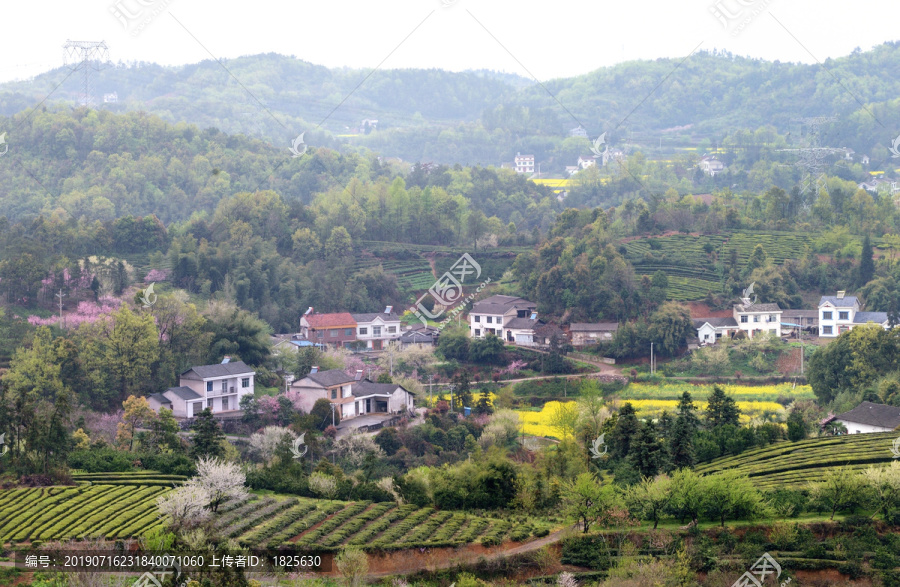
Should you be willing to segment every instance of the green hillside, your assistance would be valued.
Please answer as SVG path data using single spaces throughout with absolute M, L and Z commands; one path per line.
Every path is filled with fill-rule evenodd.
M 855 434 L 843 436 L 811 439 L 796 442 L 782 441 L 763 448 L 746 451 L 736 456 L 723 457 L 697 466 L 696 471 L 705 475 L 728 469 L 736 469 L 753 480 L 755 486 L 762 490 L 784 488 L 798 489 L 806 487 L 808 483 L 822 480 L 827 471 L 840 467 L 848 467 L 852 469 L 864 469 L 873 464 L 890 462 L 893 458 L 892 443 L 897 436 L 896 432 L 873 434 Z
M 425 547 L 456 546 L 477 541 L 502 541 L 512 534 L 521 539 L 531 531 L 519 529 L 510 521 L 397 503 L 347 502 L 270 495 L 226 504 L 219 510 L 213 523 L 218 532 L 247 546 L 270 547 L 293 543 L 321 550 L 335 549 L 343 545 L 355 545 L 386 550 Z M 156 500 L 167 491 L 165 484 L 170 486 L 184 478 L 150 473 L 104 473 L 74 475 L 79 486 L 28 488 L 0 491 L 0 545 L 13 542 L 58 540 L 94 536 L 119 539 L 137 536 L 162 524 L 156 509 Z

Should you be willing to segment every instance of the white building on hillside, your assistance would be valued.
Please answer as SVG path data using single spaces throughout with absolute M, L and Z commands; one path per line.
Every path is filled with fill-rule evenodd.
M 855 296 L 847 296 L 845 291 L 838 291 L 836 296 L 822 296 L 818 305 L 819 317 L 819 337 L 836 337 L 858 325 L 872 323 L 879 325 L 886 329 L 890 328 L 887 312 L 861 312 L 859 299 Z

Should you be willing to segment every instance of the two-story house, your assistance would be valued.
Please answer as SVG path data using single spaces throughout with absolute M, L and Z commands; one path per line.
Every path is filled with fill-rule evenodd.
M 174 387 L 148 397 L 150 407 L 157 411 L 162 407 L 172 410 L 175 417 L 186 418 L 197 416 L 204 408 L 209 408 L 214 413 L 239 411 L 240 398 L 246 395 L 253 395 L 255 371 L 241 361 L 231 362 L 229 357 L 225 357 L 222 364 L 198 366 L 193 367 L 180 375 L 178 387 Z
M 362 378 L 362 370 L 358 370 L 355 378 L 340 370 L 318 371 L 318 367 L 314 367 L 306 377 L 291 383 L 291 390 L 297 393 L 300 399 L 300 408 L 309 412 L 318 399 L 327 399 L 334 405 L 335 413 L 343 420 L 371 413 L 399 413 L 413 410 L 414 394 L 397 384 L 377 384 Z
M 311 306 L 300 319 L 300 334 L 306 339 L 316 344 L 322 344 L 337 347 L 342 347 L 356 341 L 357 324 L 352 315 L 346 312 L 319 314 L 315 314 Z
M 703 156 L 698 165 L 705 174 L 713 177 L 719 173 L 723 172 L 725 169 L 725 164 L 713 156 Z
M 856 325 L 871 323 L 877 324 L 886 329 L 890 328 L 887 312 L 860 312 L 860 302 L 856 296 L 847 296 L 845 291 L 838 291 L 836 296 L 822 296 L 818 305 L 819 317 L 819 337 L 837 337 L 842 333 L 850 330 Z
M 767 333 L 777 337 L 781 336 L 782 311 L 777 303 L 754 303 L 744 297 L 741 304 L 733 305 L 733 317 L 738 329 L 744 331 L 749 339 L 758 334 Z
M 399 339 L 401 335 L 401 318 L 395 314 L 392 306 L 386 306 L 384 313 L 353 313 L 352 317 L 356 323 L 356 341 L 365 342 L 367 350 L 382 350 L 389 341 Z
M 504 328 L 507 323 L 516 318 L 531 318 L 536 309 L 536 304 L 520 297 L 501 295 L 495 295 L 473 304 L 472 309 L 469 314 L 470 335 L 476 338 L 482 338 L 489 334 L 494 334 L 502 338 L 505 336 Z M 515 338 L 511 328 L 509 335 Z
M 514 165 L 517 173 L 522 173 L 533 174 L 535 170 L 535 155 L 522 155 L 521 153 L 517 153 L 514 159 Z
M 342 419 L 350 418 L 356 415 L 354 411 L 354 398 L 352 394 L 352 388 L 355 378 L 338 369 L 319 371 L 318 367 L 314 366 L 309 374 L 291 383 L 290 390 L 296 392 L 300 399 L 299 408 L 307 412 L 311 410 L 317 400 L 322 399 L 327 399 L 334 405 L 338 416 Z

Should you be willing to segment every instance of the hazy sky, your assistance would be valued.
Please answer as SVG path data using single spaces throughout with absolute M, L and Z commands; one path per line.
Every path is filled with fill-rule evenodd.
M 485 0 L 296 1 L 98 0 L 11 2 L 0 3 L 4 55 L 0 59 L 0 81 L 26 78 L 62 64 L 62 46 L 67 39 L 108 42 L 112 61 L 144 61 L 172 65 L 193 63 L 213 56 L 227 58 L 272 51 L 326 66 L 376 67 L 384 60 L 382 68 L 493 69 L 546 79 L 580 74 L 627 60 L 686 56 L 696 48 L 727 50 L 739 55 L 807 63 L 848 54 L 856 47 L 864 49 L 899 37 L 896 1 L 880 0 L 857 3 L 834 0 L 646 0 L 623 2 L 573 0 Z M 139 21 L 150 20 L 139 32 Z

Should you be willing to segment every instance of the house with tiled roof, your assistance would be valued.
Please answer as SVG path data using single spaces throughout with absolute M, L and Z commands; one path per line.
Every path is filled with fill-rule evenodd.
M 494 334 L 511 342 L 516 342 L 516 334 L 527 335 L 527 331 L 531 330 L 533 335 L 533 327 L 537 324 L 536 317 L 536 304 L 520 297 L 503 295 L 495 295 L 475 303 L 469 313 L 470 335 L 476 338 L 482 338 L 489 334 Z M 517 319 L 529 319 L 525 321 L 510 322 Z
M 393 306 L 387 306 L 382 313 L 356 313 L 350 314 L 356 323 L 356 340 L 361 343 L 365 343 L 367 350 L 382 350 L 386 344 L 393 340 L 399 339 L 401 335 L 401 321 L 399 316 L 393 312 Z
M 743 332 L 749 339 L 763 333 L 778 337 L 782 335 L 781 326 L 783 310 L 775 303 L 759 303 L 746 298 L 741 298 L 741 303 L 733 305 L 732 316 L 728 317 L 702 317 L 693 319 L 693 323 L 698 332 L 698 339 L 697 344 L 714 344 L 723 337 L 732 337 L 739 332 Z
M 860 311 L 860 300 L 855 296 L 847 296 L 845 291 L 838 291 L 836 296 L 822 296 L 818 306 L 819 337 L 836 337 L 858 325 L 870 323 L 876 324 L 886 329 L 890 328 L 887 312 L 866 312 Z
M 195 366 L 182 373 L 179 377 L 179 385 L 148 397 L 148 401 L 151 407 L 158 412 L 162 407 L 172 410 L 175 417 L 184 418 L 194 417 L 207 407 L 215 414 L 239 411 L 240 398 L 246 395 L 253 395 L 255 371 L 241 361 L 232 361 L 226 356 L 221 364 Z
M 362 370 L 358 370 L 355 377 L 338 369 L 319 371 L 317 367 L 313 367 L 312 371 L 304 377 L 291 383 L 290 390 L 299 396 L 299 408 L 307 412 L 311 411 L 317 400 L 326 399 L 333 405 L 337 415 L 344 420 L 371 413 L 400 413 L 413 409 L 414 395 L 400 385 L 392 384 L 377 384 L 362 378 Z
M 618 322 L 599 322 L 597 323 L 571 323 L 569 329 L 572 345 L 577 347 L 581 347 L 596 344 L 601 341 L 611 341 L 618 329 Z
M 846 427 L 848 434 L 890 432 L 900 429 L 900 407 L 891 406 L 864 401 L 855 408 L 847 412 L 834 416 L 833 421 L 840 422 Z
M 734 317 L 708 317 L 693 320 L 694 327 L 698 333 L 699 344 L 714 344 L 723 337 L 730 338 L 739 330 L 738 325 Z
M 346 312 L 316 314 L 311 306 L 300 319 L 300 334 L 305 338 L 315 343 L 329 345 L 335 347 L 343 347 L 357 340 L 356 335 L 357 323 L 351 314 Z
M 733 317 L 739 330 L 744 331 L 748 338 L 752 338 L 756 335 L 766 333 L 777 337 L 781 337 L 782 310 L 777 303 L 759 303 L 753 302 L 747 298 L 743 298 L 741 303 L 733 306 Z

